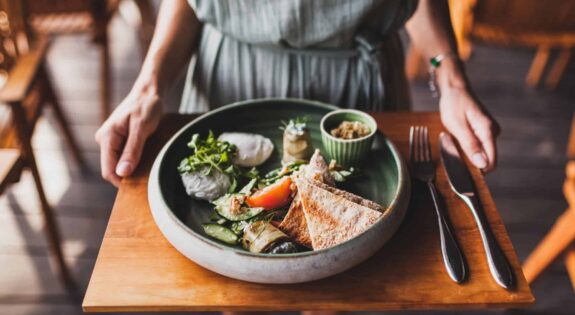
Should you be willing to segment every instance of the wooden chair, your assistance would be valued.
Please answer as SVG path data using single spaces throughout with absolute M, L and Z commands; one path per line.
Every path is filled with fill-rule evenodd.
M 40 202 L 42 212 L 45 222 L 45 229 L 55 266 L 63 283 L 68 289 L 72 289 L 74 284 L 63 256 L 59 232 L 52 209 L 47 200 L 38 169 L 34 152 L 31 143 L 31 139 L 37 120 L 41 116 L 44 105 L 50 105 L 67 141 L 74 159 L 81 167 L 85 169 L 85 164 L 63 112 L 57 99 L 46 71 L 45 57 L 48 42 L 42 38 L 32 39 L 23 19 L 21 2 L 10 0 L 0 0 L 0 80 L 1 84 L 0 89 L 0 193 L 4 192 L 8 185 L 19 180 L 21 172 L 26 168 L 31 171 Z
M 472 40 L 505 46 L 532 47 L 538 49 L 526 78 L 526 83 L 530 86 L 534 87 L 538 85 L 544 72 L 552 50 L 555 49 L 559 51 L 558 57 L 549 72 L 545 83 L 548 89 L 555 89 L 561 79 L 568 64 L 575 46 L 575 0 L 558 0 L 550 1 L 528 0 L 450 0 L 451 19 L 458 45 L 460 56 L 463 60 L 469 59 L 472 49 Z M 428 63 L 422 63 L 421 56 L 415 49 L 410 48 L 407 58 L 406 70 L 408 78 L 413 79 L 420 77 Z
M 568 208 L 558 219 L 552 228 L 541 242 L 537 246 L 524 263 L 523 268 L 526 279 L 530 283 L 534 281 L 550 264 L 563 254 L 565 255 L 565 262 L 572 284 L 575 290 L 575 115 L 572 120 L 571 133 L 568 146 L 568 161 L 566 169 L 566 179 L 564 185 L 564 191 L 565 197 L 568 203 Z
M 91 34 L 94 43 L 100 47 L 100 76 L 101 120 L 104 121 L 108 116 L 111 110 L 110 104 L 111 94 L 111 68 L 110 59 L 108 26 L 113 16 L 117 13 L 121 0 L 25 0 L 27 16 L 26 22 L 30 24 L 32 31 L 45 35 L 54 35 L 80 33 Z M 149 0 L 133 0 L 139 10 L 140 20 L 139 35 L 142 51 L 145 53 L 150 43 L 154 27 L 154 11 Z

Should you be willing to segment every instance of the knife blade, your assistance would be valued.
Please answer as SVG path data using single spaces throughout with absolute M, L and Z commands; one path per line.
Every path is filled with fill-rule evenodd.
M 504 254 L 496 240 L 488 223 L 484 213 L 470 173 L 460 155 L 453 139 L 448 133 L 442 132 L 440 135 L 440 149 L 441 159 L 444 166 L 451 189 L 464 201 L 471 211 L 478 226 L 490 271 L 497 284 L 504 288 L 509 289 L 514 285 L 514 277 L 510 266 Z

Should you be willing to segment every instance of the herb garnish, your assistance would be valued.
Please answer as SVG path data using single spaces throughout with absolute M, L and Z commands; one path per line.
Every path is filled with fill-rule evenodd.
M 234 171 L 229 167 L 233 167 L 232 158 L 236 153 L 236 146 L 225 141 L 220 141 L 216 139 L 212 131 L 210 131 L 206 139 L 202 141 L 199 134 L 194 134 L 187 146 L 194 151 L 192 155 L 182 160 L 178 168 L 179 173 L 193 172 L 201 170 L 208 176 L 214 169 L 229 175 Z
M 297 117 L 286 122 L 282 120 L 282 122 L 281 120 L 282 126 L 279 127 L 280 130 L 290 130 L 288 131 L 297 135 L 301 135 L 304 134 L 307 128 L 307 123 L 310 121 L 310 117 L 306 115 L 307 116 Z

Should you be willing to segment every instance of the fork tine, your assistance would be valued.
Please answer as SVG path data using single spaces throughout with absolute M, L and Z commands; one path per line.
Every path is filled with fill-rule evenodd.
M 423 152 L 421 146 L 421 126 L 417 126 L 417 141 L 416 139 L 417 147 L 417 158 L 419 162 L 423 161 Z
M 428 127 L 424 127 L 424 133 L 425 147 L 426 159 L 427 161 L 431 161 L 432 160 L 431 155 L 431 149 L 430 142 L 429 138 Z
M 424 128 L 425 127 L 421 126 L 419 128 L 419 147 L 420 161 L 424 161 L 426 160 L 425 153 L 424 133 Z
M 417 162 L 419 161 L 420 154 L 419 145 L 419 126 L 415 126 L 414 129 L 414 147 L 413 145 L 414 151 L 414 161 Z
M 415 142 L 414 144 L 415 138 L 414 140 L 415 127 L 413 126 L 410 127 L 409 146 L 409 151 L 410 161 L 413 162 L 415 161 Z

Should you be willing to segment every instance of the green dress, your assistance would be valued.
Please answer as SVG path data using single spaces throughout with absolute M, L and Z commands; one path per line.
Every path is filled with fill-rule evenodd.
M 404 73 L 403 52 L 398 31 L 415 10 L 417 0 L 188 0 L 203 25 L 196 54 L 192 57 L 186 77 L 180 110 L 186 113 L 201 112 L 238 101 L 256 98 L 283 97 L 303 98 L 321 101 L 344 107 L 375 111 L 409 109 L 409 94 Z

